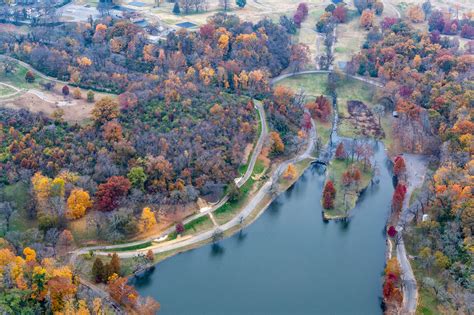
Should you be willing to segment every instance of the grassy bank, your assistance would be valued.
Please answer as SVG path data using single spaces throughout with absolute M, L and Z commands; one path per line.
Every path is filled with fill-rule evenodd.
M 361 178 L 358 185 L 352 185 L 346 189 L 342 183 L 342 174 L 347 170 L 350 165 L 349 159 L 343 160 L 335 160 L 331 161 L 327 169 L 327 179 L 331 179 L 333 181 L 336 191 L 336 195 L 334 203 L 334 208 L 329 210 L 324 210 L 324 216 L 328 219 L 334 219 L 346 217 L 351 209 L 355 207 L 360 193 L 368 186 L 373 175 L 372 171 L 369 166 L 365 171 L 362 162 L 355 162 L 354 165 L 361 171 Z

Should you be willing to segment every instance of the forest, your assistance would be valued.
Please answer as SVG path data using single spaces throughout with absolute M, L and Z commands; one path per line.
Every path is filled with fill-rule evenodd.
M 411 210 L 420 215 L 427 214 L 430 220 L 419 220 L 415 226 L 409 227 L 408 238 L 411 249 L 419 258 L 418 266 L 428 271 L 428 275 L 422 280 L 421 287 L 425 290 L 434 290 L 437 302 L 449 305 L 447 312 L 464 312 L 469 305 L 462 292 L 472 287 L 472 254 L 474 226 L 474 208 L 472 194 L 474 169 L 472 157 L 474 152 L 473 140 L 474 126 L 472 119 L 473 110 L 472 69 L 474 62 L 473 56 L 459 49 L 459 42 L 440 35 L 438 28 L 426 33 L 414 30 L 406 22 L 385 18 L 380 29 L 375 28 L 371 30 L 361 52 L 354 56 L 348 67 L 350 73 L 377 77 L 386 83 L 380 101 L 389 110 L 396 110 L 399 116 L 393 126 L 400 151 L 427 154 L 431 155 L 428 178 L 417 195 Z M 384 287 L 384 295 L 390 304 L 401 298 L 394 285 L 400 272 L 391 261 L 387 266 L 388 279 Z M 394 196 L 394 211 L 400 211 L 406 188 L 397 186 Z M 395 159 L 395 175 L 402 180 L 406 170 L 403 158 Z M 436 18 L 436 10 L 431 17 L 430 21 Z

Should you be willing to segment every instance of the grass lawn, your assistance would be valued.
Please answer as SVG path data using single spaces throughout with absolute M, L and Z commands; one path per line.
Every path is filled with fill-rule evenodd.
M 184 225 L 184 233 L 181 235 L 183 236 L 195 234 L 200 232 L 208 230 L 213 227 L 213 224 L 211 220 L 208 215 L 207 215 L 196 219 Z M 172 240 L 177 238 L 177 232 L 173 232 L 168 235 L 167 241 L 168 240 Z
M 277 85 L 283 85 L 288 87 L 292 89 L 296 92 L 303 90 L 307 96 L 312 96 L 314 97 L 325 94 L 326 90 L 327 80 L 328 75 L 323 73 L 324 74 L 304 74 L 287 78 L 277 83 Z
M 38 89 L 42 86 L 40 86 L 40 82 L 44 82 L 44 80 L 40 78 L 36 75 L 35 78 L 36 76 L 35 82 L 31 83 L 26 82 L 25 77 L 26 72 L 27 73 L 28 69 L 19 64 L 17 64 L 13 74 L 5 75 L 0 75 L 0 82 L 10 83 L 12 85 L 18 88 L 23 89 L 28 89 L 33 88 Z M 1 91 L 0 94 L 1 96 Z
M 17 211 L 13 215 L 11 219 L 10 228 L 12 230 L 19 231 L 21 232 L 37 226 L 37 221 L 28 219 L 27 209 L 28 199 L 28 185 L 21 182 L 17 183 L 12 185 L 5 186 L 3 189 L 3 193 L 5 200 L 14 203 L 14 207 Z
M 3 96 L 11 94 L 15 92 L 15 90 L 7 86 L 3 85 L 0 84 L 0 96 Z
M 255 181 L 251 176 L 244 185 L 240 187 L 241 196 L 238 200 L 231 202 L 229 201 L 219 208 L 213 213 L 216 221 L 220 225 L 225 223 L 229 221 L 234 218 L 238 211 L 240 211 L 247 201 L 249 193 L 252 189 L 254 187 Z M 258 167 L 255 167 L 252 175 L 256 175 L 255 170 Z
M 108 252 L 114 252 L 129 251 L 143 249 L 151 246 L 153 242 L 149 241 L 147 242 L 146 242 L 134 245 L 122 247 L 111 249 L 106 249 L 103 251 Z
M 362 162 L 355 162 L 354 164 L 358 167 L 361 172 L 361 180 L 358 186 L 347 190 L 345 203 L 344 200 L 344 191 L 341 178 L 343 173 L 347 170 L 349 165 L 348 160 L 339 160 L 333 159 L 329 165 L 327 171 L 328 173 L 327 178 L 333 181 L 336 192 L 336 196 L 334 204 L 334 209 L 324 211 L 327 218 L 335 218 L 347 216 L 349 210 L 355 207 L 360 192 L 368 186 L 373 175 L 372 171 L 368 169 L 364 171 Z

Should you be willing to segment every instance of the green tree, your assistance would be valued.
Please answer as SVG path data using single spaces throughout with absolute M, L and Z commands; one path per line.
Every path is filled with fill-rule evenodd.
M 436 251 L 434 255 L 435 257 L 435 265 L 441 269 L 445 269 L 449 267 L 450 263 L 450 262 L 449 258 L 440 251 Z
M 145 170 L 141 167 L 134 167 L 128 172 L 127 176 L 132 185 L 132 187 L 137 189 L 144 190 L 144 186 L 146 179 L 147 181 L 147 176 L 144 171 Z
M 180 10 L 179 1 L 176 1 L 174 5 L 173 10 L 172 12 L 177 15 L 181 14 L 180 13 Z
M 92 269 L 92 274 L 96 283 L 100 283 L 104 281 L 105 275 L 105 271 L 106 271 L 103 263 L 101 259 L 100 258 L 96 258 L 93 264 Z
M 240 8 L 244 8 L 246 5 L 246 0 L 236 0 L 236 5 L 240 7 Z
M 95 95 L 93 91 L 89 90 L 87 93 L 87 102 L 91 103 L 94 102 Z

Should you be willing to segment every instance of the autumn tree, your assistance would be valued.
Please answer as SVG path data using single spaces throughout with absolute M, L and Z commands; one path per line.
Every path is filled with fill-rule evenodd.
M 392 201 L 392 211 L 396 212 L 400 212 L 402 210 L 403 204 L 407 190 L 406 186 L 404 184 L 398 183 L 393 194 Z
M 394 163 L 393 170 L 395 176 L 399 177 L 405 174 L 406 170 L 406 167 L 404 158 L 402 156 L 398 156 L 394 159 Z
M 70 219 L 77 219 L 83 217 L 88 209 L 92 207 L 92 202 L 88 192 L 83 190 L 84 189 L 76 188 L 71 191 L 71 192 L 67 200 L 68 211 L 66 212 L 66 216 Z
M 126 307 L 133 308 L 136 304 L 138 298 L 138 294 L 135 289 L 131 286 L 127 284 L 129 280 L 126 278 L 116 276 L 112 276 L 108 283 L 108 290 L 111 297 L 118 303 Z
M 323 208 L 326 209 L 332 209 L 334 206 L 334 202 L 336 194 L 336 190 L 332 181 L 328 180 L 325 185 L 323 191 Z
M 185 231 L 185 227 L 184 227 L 183 223 L 180 222 L 176 224 L 175 228 L 176 232 L 178 235 L 183 233 Z
M 80 99 L 82 98 L 82 94 L 80 88 L 76 88 L 74 89 L 72 94 L 74 99 Z
M 152 263 L 153 262 L 154 262 L 155 257 L 152 250 L 151 249 L 147 251 L 146 256 L 147 260 Z
M 373 25 L 375 18 L 373 10 L 367 9 L 363 11 L 360 18 L 360 26 L 366 29 L 370 29 Z
M 291 180 L 295 178 L 296 178 L 297 172 L 295 166 L 293 164 L 289 164 L 287 168 L 286 169 L 283 174 L 283 178 L 287 180 Z
M 342 142 L 340 142 L 337 147 L 336 150 L 335 155 L 336 159 L 340 160 L 344 160 L 347 156 L 347 154 L 345 150 L 344 143 Z
M 116 118 L 119 116 L 119 106 L 117 102 L 110 97 L 105 97 L 100 100 L 96 102 L 93 109 L 91 113 L 94 121 L 98 124 L 103 124 Z
M 285 147 L 278 132 L 273 131 L 270 133 L 270 137 L 272 142 L 272 152 L 275 154 L 280 154 L 284 152 L 284 149 Z
M 311 103 L 306 104 L 306 108 L 308 109 L 311 114 L 312 117 L 317 120 L 323 122 L 327 122 L 329 119 L 331 114 L 332 108 L 331 104 L 329 100 L 329 99 L 322 95 L 321 95 L 316 98 L 314 102 L 309 102 Z
M 296 44 L 291 47 L 291 53 L 290 60 L 293 65 L 294 69 L 294 72 L 299 72 L 305 65 L 309 63 L 310 60 L 309 55 L 310 57 L 309 47 L 305 44 Z
M 157 223 L 157 221 L 155 215 L 151 210 L 149 207 L 144 207 L 146 208 L 143 208 L 140 220 L 141 222 L 142 229 L 143 231 L 147 231 L 154 227 Z
M 62 88 L 62 93 L 64 96 L 68 96 L 70 92 L 69 87 L 66 85 L 65 84 Z
M 127 194 L 131 186 L 129 180 L 121 176 L 113 176 L 108 179 L 107 182 L 99 185 L 96 195 L 96 205 L 99 211 L 110 211 L 115 209 L 118 205 L 119 199 Z
M 113 143 L 114 142 L 119 142 L 121 141 L 123 137 L 121 124 L 117 121 L 115 120 L 114 120 L 106 122 L 103 126 L 103 135 L 105 139 L 109 142 Z
M 107 267 L 108 274 L 111 275 L 115 274 L 120 275 L 121 273 L 121 263 L 117 253 L 113 253 L 110 261 Z
M 420 23 L 424 21 L 425 17 L 424 13 L 420 6 L 416 5 L 412 6 L 410 6 L 407 13 L 410 20 L 414 23 Z
M 34 73 L 30 70 L 28 70 L 25 75 L 25 78 L 26 82 L 31 83 L 33 83 L 35 81 L 35 77 Z

